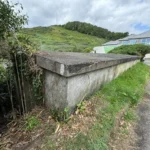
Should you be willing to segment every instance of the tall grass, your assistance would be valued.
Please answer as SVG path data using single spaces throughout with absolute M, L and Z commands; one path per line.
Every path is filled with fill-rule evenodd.
M 89 52 L 93 50 L 93 47 L 102 45 L 102 44 L 106 42 L 106 40 L 105 39 L 80 33 L 75 31 L 71 31 L 58 26 L 52 26 L 50 27 L 38 27 L 27 29 L 22 30 L 22 34 L 28 35 L 31 39 L 37 46 L 39 50 L 55 51 L 76 52 Z

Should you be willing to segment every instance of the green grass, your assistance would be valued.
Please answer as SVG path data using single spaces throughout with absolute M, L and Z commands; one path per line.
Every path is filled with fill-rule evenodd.
M 70 149 L 77 150 L 108 150 L 109 148 L 108 144 L 110 137 L 112 129 L 113 129 L 117 114 L 126 106 L 128 106 L 128 108 L 131 108 L 139 103 L 141 97 L 143 96 L 144 92 L 144 87 L 146 83 L 150 77 L 150 67 L 149 67 L 142 63 L 138 63 L 133 67 L 108 84 L 104 85 L 104 87 L 93 96 L 91 97 L 95 97 L 104 103 L 106 103 L 106 107 L 102 108 L 98 105 L 96 109 L 98 113 L 96 121 L 91 129 L 89 129 L 87 135 L 80 133 L 74 138 L 72 139 L 66 140 L 63 142 L 63 146 L 65 150 L 72 150 Z M 125 119 L 128 120 L 133 119 L 133 113 L 132 115 L 130 111 L 125 114 Z
M 115 46 L 104 46 L 105 53 L 108 53 L 115 48 L 117 47 Z
M 31 130 L 38 126 L 39 124 L 40 126 L 40 122 L 36 116 L 29 116 L 31 117 L 27 118 L 26 125 L 25 129 L 27 130 Z
M 129 109 L 124 115 L 124 119 L 127 121 L 132 121 L 137 119 L 137 117 L 136 113 L 134 109 Z
M 75 31 L 71 31 L 58 26 L 53 26 L 49 27 L 38 27 L 27 29 L 23 29 L 21 33 L 22 33 L 29 36 L 31 39 L 37 46 L 39 50 L 57 51 L 82 52 L 90 52 L 95 46 L 99 46 L 106 42 L 106 40 L 105 39 L 80 33 Z

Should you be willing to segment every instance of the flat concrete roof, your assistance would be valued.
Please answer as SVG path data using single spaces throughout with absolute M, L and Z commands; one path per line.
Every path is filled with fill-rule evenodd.
M 43 68 L 52 72 L 56 73 L 65 77 L 75 76 L 76 75 L 85 73 L 96 70 L 112 66 L 134 60 L 139 59 L 139 57 L 137 56 L 126 55 L 106 54 L 100 54 L 82 53 L 64 52 L 50 52 L 42 51 L 36 54 L 36 56 L 37 65 L 38 65 Z

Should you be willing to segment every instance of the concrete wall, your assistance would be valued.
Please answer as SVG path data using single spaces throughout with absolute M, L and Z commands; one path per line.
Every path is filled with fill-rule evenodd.
M 144 58 L 144 63 L 150 66 L 150 54 L 146 54 Z
M 92 53 L 104 53 L 105 54 L 106 53 L 104 49 L 104 46 L 100 46 L 98 47 L 94 47 L 93 50 L 94 52 Z
M 45 70 L 45 91 L 46 95 L 45 96 L 46 102 L 46 106 L 49 108 L 55 108 L 60 110 L 64 110 L 64 108 L 68 107 L 72 110 L 74 109 L 77 104 L 85 98 L 101 88 L 103 84 L 109 82 L 134 65 L 138 62 L 138 60 L 135 60 L 128 62 L 109 67 L 98 70 L 96 70 L 91 72 L 85 73 L 70 77 L 65 77 L 47 70 Z
M 37 64 L 44 69 L 45 75 L 45 100 L 47 108 L 52 110 L 56 110 L 62 112 L 65 108 L 69 108 L 70 112 L 73 111 L 77 104 L 90 95 L 101 88 L 103 84 L 109 82 L 134 65 L 139 61 L 139 57 L 135 56 L 126 55 L 104 54 L 93 54 L 77 53 L 55 52 L 40 52 L 37 56 Z

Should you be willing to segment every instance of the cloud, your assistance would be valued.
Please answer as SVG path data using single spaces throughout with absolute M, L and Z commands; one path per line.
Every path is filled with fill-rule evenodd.
M 105 28 L 106 28 L 112 31 L 122 32 L 139 33 L 149 29 L 150 25 L 149 17 L 150 11 L 150 0 L 95 0 L 42 0 L 10 0 L 13 2 L 19 2 L 23 5 L 24 9 L 24 13 L 26 13 L 29 17 L 29 22 L 28 27 L 41 26 L 48 26 L 56 24 L 63 24 L 69 21 L 77 21 L 88 22 L 95 25 Z

